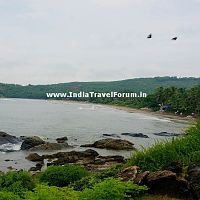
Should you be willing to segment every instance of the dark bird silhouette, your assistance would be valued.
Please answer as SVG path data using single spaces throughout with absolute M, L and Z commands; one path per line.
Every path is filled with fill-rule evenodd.
M 174 37 L 170 40 L 177 40 L 179 38 L 176 37 Z
M 152 37 L 152 34 L 150 34 L 146 37 L 149 39 L 153 38 Z

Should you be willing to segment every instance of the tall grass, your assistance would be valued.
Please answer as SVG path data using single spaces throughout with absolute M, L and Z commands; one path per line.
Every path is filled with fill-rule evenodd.
M 130 159 L 127 164 L 130 165 L 136 165 L 140 167 L 142 171 L 155 171 L 160 169 L 167 164 L 173 161 L 179 161 L 183 162 L 183 164 L 187 165 L 191 162 L 200 161 L 200 118 L 195 125 L 191 127 L 186 131 L 185 135 L 179 138 L 172 139 L 171 141 L 163 142 L 154 145 L 154 146 L 144 150 L 136 152 Z

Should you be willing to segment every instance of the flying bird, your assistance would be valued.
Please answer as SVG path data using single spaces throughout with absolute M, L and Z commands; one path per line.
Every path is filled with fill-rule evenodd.
M 149 39 L 153 38 L 152 37 L 152 34 L 150 34 L 146 37 Z
M 177 40 L 179 38 L 176 37 L 174 37 L 170 40 Z

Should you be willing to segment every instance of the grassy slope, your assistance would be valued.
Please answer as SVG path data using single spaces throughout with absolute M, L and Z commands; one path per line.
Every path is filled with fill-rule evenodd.
M 199 161 L 200 159 L 200 121 L 199 119 L 196 125 L 196 126 L 189 128 L 186 132 L 185 136 L 166 142 L 161 142 L 149 148 L 142 151 L 139 151 L 132 156 L 128 162 L 128 165 L 135 165 L 139 166 L 143 171 L 149 170 L 147 171 L 155 171 L 160 169 L 165 165 L 171 162 L 172 161 L 181 161 L 186 165 L 187 165 L 191 162 Z

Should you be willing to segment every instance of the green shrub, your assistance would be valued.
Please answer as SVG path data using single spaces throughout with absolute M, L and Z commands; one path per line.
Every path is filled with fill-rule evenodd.
M 2 191 L 0 193 L 0 200 L 20 200 L 20 197 L 19 196 L 14 194 L 15 193 L 10 192 Z
M 44 182 L 48 183 L 48 185 L 53 186 L 63 187 L 69 185 L 69 184 L 81 179 L 81 178 L 86 176 L 88 174 L 86 170 L 82 167 L 77 165 L 73 165 L 67 164 L 69 165 L 61 166 L 52 166 L 48 167 L 46 171 L 43 172 L 40 178 L 41 181 Z
M 18 172 L 9 172 L 5 174 L 0 175 L 0 190 L 11 192 L 12 192 L 19 195 L 19 196 L 23 196 L 23 193 L 27 191 L 31 190 L 35 187 L 35 183 L 33 179 L 29 173 L 28 172 L 20 171 Z
M 101 178 L 99 177 L 101 173 L 99 172 L 97 173 L 92 174 L 89 176 L 84 177 L 78 181 L 77 181 L 74 183 L 70 185 L 74 188 L 72 189 L 74 189 L 78 191 L 81 191 L 87 188 L 91 189 L 95 186 L 94 185 L 104 180 L 105 179 L 107 178 Z
M 196 126 L 189 128 L 184 136 L 165 142 L 161 142 L 147 149 L 142 150 L 144 151 L 139 151 L 135 153 L 134 154 L 129 160 L 127 164 L 130 165 L 136 165 L 140 167 L 143 171 L 147 170 L 154 171 L 161 169 L 163 166 L 171 162 L 176 160 L 181 161 L 186 165 L 187 165 L 192 162 L 196 162 L 196 161 L 200 160 L 200 152 L 199 154 L 200 148 L 200 121 L 198 121 L 196 125 Z
M 139 186 L 130 182 L 123 182 L 119 179 L 109 178 L 110 179 L 105 179 L 105 180 L 99 183 L 95 184 L 93 188 L 91 189 L 87 188 L 85 189 L 81 192 L 79 192 L 79 199 L 82 200 L 116 200 L 131 199 L 135 199 L 142 194 L 147 190 L 147 187 L 145 186 Z
M 116 178 L 117 173 L 122 169 L 123 165 L 116 165 L 108 169 L 103 170 L 103 171 L 91 174 L 88 176 L 84 177 L 81 179 L 77 181 L 71 185 L 74 189 L 80 191 L 86 188 L 93 188 L 93 186 L 97 183 L 98 183 L 107 178 L 111 177 Z
M 34 190 L 34 192 L 27 192 L 25 195 L 25 199 L 30 200 L 78 200 L 78 199 L 76 192 L 72 190 L 74 189 L 68 188 L 64 188 L 66 187 L 61 188 L 53 186 L 49 186 L 51 187 L 44 185 L 38 185 Z

